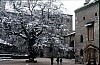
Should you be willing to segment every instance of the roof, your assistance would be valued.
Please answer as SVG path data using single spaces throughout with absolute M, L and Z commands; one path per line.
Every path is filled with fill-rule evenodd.
M 85 51 L 91 48 L 94 49 L 100 49 L 98 47 L 92 44 L 88 44 L 84 49 L 84 51 Z
M 91 26 L 94 24 L 94 21 L 89 21 L 91 22 L 87 22 L 85 25 L 86 27 Z
M 79 8 L 74 11 L 76 13 L 80 11 L 90 7 L 99 3 L 99 1 L 94 1 L 96 2 L 92 2 L 85 5 Z
M 70 36 L 75 34 L 75 32 L 73 32 L 68 34 L 64 37 Z

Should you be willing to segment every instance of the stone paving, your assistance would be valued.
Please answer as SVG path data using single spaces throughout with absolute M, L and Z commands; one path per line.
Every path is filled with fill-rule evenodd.
M 37 62 L 38 63 L 27 63 L 26 60 L 28 59 L 11 59 L 13 60 L 9 59 L 11 60 L 6 60 L 6 59 L 2 61 L 0 61 L 0 65 L 51 65 L 50 60 L 50 58 L 36 58 Z M 54 58 L 54 62 L 53 65 L 84 65 L 82 64 L 75 64 L 75 60 L 71 59 L 64 59 L 63 57 L 63 61 L 62 64 L 57 64 L 56 59 L 56 58 Z

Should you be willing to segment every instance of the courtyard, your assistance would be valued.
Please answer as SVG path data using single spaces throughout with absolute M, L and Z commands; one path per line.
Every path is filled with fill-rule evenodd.
M 36 58 L 37 62 L 38 63 L 27 63 L 26 60 L 28 59 L 3 59 L 1 62 L 0 60 L 0 65 L 51 65 L 51 63 L 50 58 Z M 57 64 L 56 59 L 57 58 L 54 58 L 54 62 L 53 65 L 81 65 L 83 64 L 75 64 L 75 60 L 73 59 L 65 59 L 63 58 L 62 64 L 58 63 L 60 64 Z

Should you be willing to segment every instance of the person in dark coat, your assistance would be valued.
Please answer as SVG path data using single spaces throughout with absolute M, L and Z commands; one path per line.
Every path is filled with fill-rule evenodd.
M 59 57 L 56 59 L 57 63 L 58 65 L 59 63 Z
M 53 65 L 53 60 L 54 60 L 52 56 L 51 58 L 51 65 Z
M 62 58 L 60 58 L 60 62 L 62 65 Z

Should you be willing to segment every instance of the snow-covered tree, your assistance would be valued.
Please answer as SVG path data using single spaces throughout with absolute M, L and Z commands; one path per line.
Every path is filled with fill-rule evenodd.
M 11 28 L 12 32 L 13 32 L 11 36 L 14 38 L 16 38 L 16 43 L 20 43 L 24 42 L 27 43 L 28 47 L 29 55 L 31 60 L 34 61 L 35 53 L 33 48 L 34 44 L 38 42 L 39 38 L 40 39 L 44 40 L 45 37 L 47 39 L 44 41 L 48 42 L 49 37 L 50 38 L 54 39 L 54 43 L 56 43 L 57 40 L 60 40 L 60 34 L 58 37 L 56 33 L 57 32 L 56 30 L 62 25 L 61 18 L 62 20 L 62 15 L 60 14 L 63 14 L 61 10 L 61 6 L 64 4 L 61 3 L 57 4 L 55 4 L 59 2 L 55 1 L 47 1 L 29 0 L 24 1 L 22 0 L 17 1 L 15 0 L 11 0 L 9 1 L 12 6 L 13 13 L 12 11 L 11 14 L 8 15 L 8 14 L 8 13 L 5 12 L 8 16 L 8 20 L 12 21 L 11 22 Z M 20 47 L 20 45 L 23 46 L 23 44 L 19 44 Z M 43 35 L 40 35 L 41 34 Z

